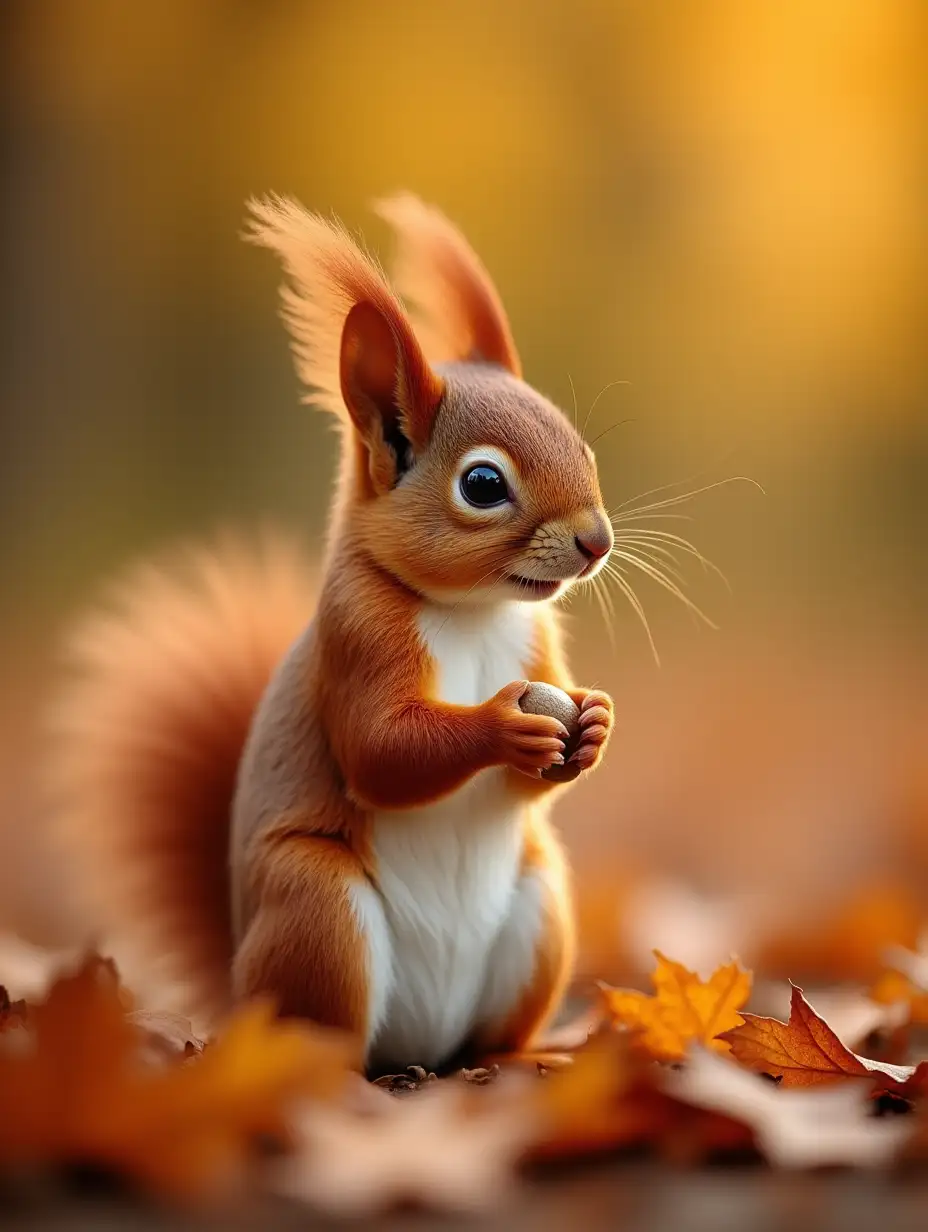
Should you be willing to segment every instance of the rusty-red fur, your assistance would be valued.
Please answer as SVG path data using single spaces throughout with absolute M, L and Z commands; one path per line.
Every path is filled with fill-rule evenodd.
M 292 557 L 272 554 L 254 562 L 235 548 L 201 555 L 186 575 L 172 566 L 130 582 L 120 608 L 86 621 L 78 655 L 83 672 L 65 698 L 64 746 L 58 766 L 64 828 L 72 847 L 97 874 L 96 901 L 113 933 L 153 939 L 213 1013 L 235 995 L 271 992 L 283 1010 L 362 1033 L 371 1007 L 370 972 L 351 899 L 352 886 L 378 884 L 373 819 L 448 797 L 482 771 L 501 765 L 524 805 L 521 870 L 545 873 L 546 895 L 532 976 L 503 1017 L 483 1025 L 477 1043 L 495 1048 L 522 1048 L 553 1011 L 569 974 L 574 934 L 563 857 L 541 806 L 556 784 L 536 776 L 560 747 L 557 721 L 518 710 L 519 679 L 475 705 L 442 701 L 419 623 L 427 604 L 512 601 L 513 576 L 575 578 L 585 563 L 575 546 L 581 535 L 611 543 L 591 452 L 557 408 L 523 382 L 509 326 L 489 277 L 456 229 L 435 212 L 405 197 L 383 210 L 401 232 L 404 280 L 433 325 L 413 324 L 380 270 L 340 227 L 307 214 L 293 202 L 273 200 L 254 206 L 251 238 L 277 252 L 289 277 L 283 300 L 301 376 L 317 402 L 340 416 L 344 449 L 324 568 L 318 589 Z M 521 675 L 567 688 L 587 712 L 583 756 L 555 773 L 566 783 L 599 760 L 611 727 L 611 702 L 571 684 L 553 611 L 538 604 Z M 478 518 L 451 498 L 459 459 L 475 447 L 503 452 L 519 491 L 504 519 Z M 237 775 L 231 843 L 231 895 L 225 859 Z

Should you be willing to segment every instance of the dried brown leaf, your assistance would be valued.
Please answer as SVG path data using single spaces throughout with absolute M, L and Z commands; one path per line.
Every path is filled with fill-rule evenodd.
M 862 1057 L 848 1049 L 820 1015 L 810 1005 L 799 988 L 793 985 L 789 1021 L 784 1023 L 777 1019 L 744 1013 L 744 1025 L 727 1032 L 724 1037 L 729 1042 L 734 1057 L 745 1067 L 779 1078 L 784 1087 L 808 1087 L 849 1078 L 869 1079 L 882 1088 L 911 1097 L 923 1092 L 928 1081 L 928 1061 L 916 1067 L 895 1065 Z
M 835 1034 L 853 1051 L 891 1062 L 904 1062 L 907 1056 L 908 1019 L 905 1006 L 896 1002 L 881 1004 L 874 1001 L 862 989 L 840 986 L 836 988 L 815 988 L 813 997 L 819 1016 L 827 1022 Z M 871 1050 L 878 1045 L 881 1049 L 879 1054 Z M 896 1055 L 888 1055 L 886 1050 L 895 1050 Z

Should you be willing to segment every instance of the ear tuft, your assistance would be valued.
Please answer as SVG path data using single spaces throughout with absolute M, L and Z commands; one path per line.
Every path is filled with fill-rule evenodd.
M 521 363 L 501 300 L 486 269 L 463 235 L 437 208 L 428 205 L 409 193 L 376 202 L 375 209 L 395 230 L 399 244 L 394 267 L 394 283 L 415 309 L 414 326 L 429 361 L 485 361 L 499 364 L 516 376 L 521 376 Z
M 282 289 L 282 314 L 290 333 L 298 374 L 310 393 L 308 400 L 337 415 L 345 423 L 348 419 L 342 393 L 340 362 L 343 329 L 350 310 L 358 303 L 370 303 L 390 329 L 399 349 L 412 390 L 431 389 L 436 379 L 427 365 L 407 317 L 375 259 L 360 247 L 340 223 L 309 212 L 291 198 L 273 196 L 248 202 L 250 218 L 243 238 L 278 254 L 288 280 Z

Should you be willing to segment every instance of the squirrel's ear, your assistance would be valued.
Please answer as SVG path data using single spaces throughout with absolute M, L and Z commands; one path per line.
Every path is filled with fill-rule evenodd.
M 359 431 L 371 455 L 371 477 L 379 491 L 393 483 L 405 459 L 407 442 L 417 452 L 428 443 L 434 414 L 443 392 L 443 383 L 428 365 L 407 316 L 374 259 L 361 249 L 339 224 L 310 213 L 293 200 L 274 197 L 250 204 L 251 219 L 246 239 L 277 252 L 290 281 L 283 289 L 283 315 L 291 335 L 298 373 L 311 392 L 307 397 Z
M 376 210 L 396 231 L 398 243 L 393 282 L 415 310 L 414 325 L 428 359 L 433 362 L 454 361 L 484 361 L 499 364 L 516 376 L 521 376 L 521 363 L 503 306 L 486 268 L 459 230 L 439 211 L 407 193 L 375 203 Z
M 409 461 L 408 452 L 421 450 L 428 442 L 434 416 L 443 392 L 443 382 L 427 365 L 406 319 L 385 314 L 381 306 L 362 299 L 349 310 L 343 328 L 340 357 L 340 381 L 343 399 L 355 426 L 370 451 L 370 477 L 377 493 L 389 490 Z

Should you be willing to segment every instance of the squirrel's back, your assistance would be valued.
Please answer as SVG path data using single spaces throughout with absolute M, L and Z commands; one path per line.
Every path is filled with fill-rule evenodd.
M 240 757 L 255 709 L 276 666 L 312 614 L 314 587 L 312 572 L 294 545 L 282 537 L 267 536 L 253 545 L 227 539 L 212 548 L 183 550 L 163 563 L 136 569 L 114 592 L 110 603 L 84 619 L 68 640 L 68 655 L 73 671 L 54 712 L 53 790 L 60 832 L 86 901 L 91 931 L 116 939 L 150 968 L 154 958 L 164 978 L 183 985 L 185 1004 L 207 1016 L 221 1010 L 227 1000 L 231 945 L 228 868 L 230 809 Z

